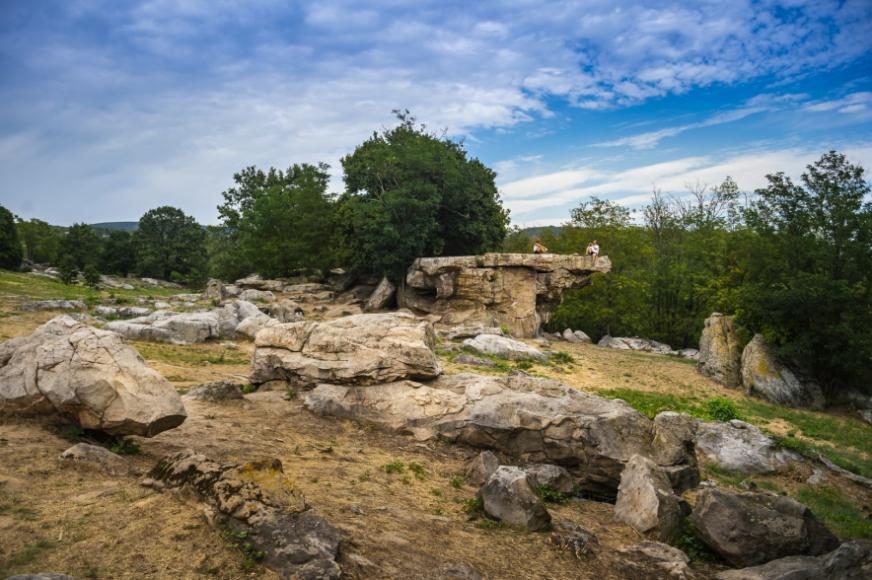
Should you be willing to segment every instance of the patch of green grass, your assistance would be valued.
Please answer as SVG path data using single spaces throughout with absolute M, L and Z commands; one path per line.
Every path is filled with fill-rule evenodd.
M 48 299 L 70 299 L 95 300 L 114 297 L 124 299 L 151 296 L 169 296 L 187 291 L 182 290 L 154 287 L 138 287 L 133 290 L 114 289 L 110 290 L 99 290 L 87 286 L 71 285 L 66 285 L 59 281 L 51 278 L 24 273 L 0 270 L 0 294 L 26 297 L 33 300 Z
M 242 386 L 241 390 L 243 394 L 249 394 L 257 391 L 259 386 L 252 384 L 249 383 Z
M 707 400 L 705 403 L 705 412 L 711 419 L 719 421 L 726 422 L 739 418 L 739 413 L 736 405 L 732 400 L 720 397 L 716 397 Z
M 460 489 L 463 487 L 464 483 L 464 478 L 460 476 L 455 476 L 451 478 L 449 482 L 451 486 L 455 489 Z
M 544 503 L 559 504 L 564 503 L 570 499 L 569 495 L 556 490 L 550 486 L 546 485 L 538 485 L 535 491 Z
M 529 360 L 520 360 L 515 363 L 515 368 L 521 370 L 529 370 L 533 368 L 533 363 Z
M 483 515 L 483 502 L 481 498 L 477 496 L 466 500 L 462 503 L 462 508 L 465 513 L 471 516 L 478 516 Z
M 726 485 L 739 486 L 746 478 L 746 476 L 740 472 L 718 466 L 714 464 L 707 464 L 704 469 L 704 477 L 708 479 L 712 479 L 722 484 Z
M 608 397 L 621 399 L 625 401 L 638 411 L 652 419 L 659 413 L 663 411 L 673 411 L 687 413 L 701 418 L 704 414 L 704 407 L 696 397 L 682 397 L 671 394 L 641 391 L 624 388 L 615 388 L 596 392 L 599 394 Z
M 549 359 L 552 363 L 559 364 L 571 364 L 575 363 L 575 359 L 571 354 L 563 351 L 557 351 L 549 354 Z
M 243 353 L 233 350 L 224 350 L 216 352 L 205 345 L 178 345 L 141 341 L 135 341 L 134 346 L 145 359 L 159 361 L 174 364 L 179 364 L 191 366 L 222 365 L 243 365 L 250 361 Z
M 54 544 L 47 540 L 40 540 L 35 543 L 26 545 L 13 555 L 6 563 L 10 566 L 20 566 L 36 562 L 44 551 L 54 548 Z
M 120 455 L 137 455 L 143 453 L 140 447 L 132 438 L 120 438 L 108 446 L 109 450 Z
M 385 473 L 390 474 L 398 474 L 402 473 L 405 469 L 405 464 L 399 460 L 395 460 L 381 466 L 381 468 Z
M 872 538 L 872 520 L 867 517 L 852 502 L 833 487 L 825 486 L 814 487 L 810 486 L 805 486 L 797 492 L 797 499 L 808 506 L 817 517 L 839 536 L 843 538 Z
M 414 474 L 417 479 L 422 480 L 426 478 L 426 471 L 424 467 L 420 464 L 416 462 L 411 462 L 408 466 L 409 470 Z
M 287 401 L 295 400 L 298 396 L 297 390 L 293 386 L 288 386 L 284 395 L 283 398 Z

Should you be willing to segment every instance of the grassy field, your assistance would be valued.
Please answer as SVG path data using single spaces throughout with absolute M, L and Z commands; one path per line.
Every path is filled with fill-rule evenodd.
M 81 285 L 66 285 L 59 281 L 51 278 L 25 273 L 20 273 L 0 270 L 0 297 L 26 297 L 33 300 L 50 299 L 79 299 L 87 301 L 94 301 L 103 298 L 135 299 L 141 297 L 158 297 L 174 295 L 186 291 L 175 289 L 147 286 L 137 286 L 134 290 L 114 289 L 96 289 Z M 130 283 L 135 285 L 139 282 L 134 280 Z

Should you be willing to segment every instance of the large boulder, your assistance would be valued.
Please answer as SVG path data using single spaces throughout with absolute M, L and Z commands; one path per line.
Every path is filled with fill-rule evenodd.
M 484 449 L 493 449 L 524 462 L 551 463 L 578 470 L 580 489 L 592 495 L 614 498 L 624 465 L 634 454 L 652 456 L 652 422 L 623 401 L 606 399 L 565 386 L 556 381 L 519 374 L 505 376 L 487 376 L 463 374 L 442 377 L 426 385 L 409 381 L 362 387 L 322 384 L 306 395 L 305 406 L 318 415 L 331 415 L 380 425 L 393 430 L 412 434 L 420 439 L 440 438 Z
M 689 566 L 690 560 L 686 554 L 679 549 L 664 543 L 653 541 L 644 541 L 616 552 L 619 557 L 617 566 L 623 577 L 634 580 L 692 580 L 698 577 Z
M 551 518 L 542 501 L 535 492 L 532 484 L 524 470 L 517 467 L 507 466 L 499 466 L 490 476 L 487 481 L 480 489 L 478 494 L 481 499 L 483 508 L 486 514 L 501 521 L 514 525 L 522 526 L 532 531 L 546 530 L 550 526 Z
M 628 462 L 622 474 L 615 507 L 615 515 L 617 519 L 629 525 L 636 531 L 653 539 L 665 541 L 674 540 L 679 533 L 682 520 L 685 515 L 681 500 L 674 494 L 669 477 L 665 470 L 650 459 L 636 454 Z
M 838 547 L 839 541 L 811 512 L 806 506 L 788 497 L 759 492 L 738 494 L 728 492 L 715 488 L 707 488 L 700 493 L 690 519 L 700 539 L 708 546 L 731 564 L 738 567 L 754 566 L 787 556 L 798 555 L 821 555 Z
M 705 320 L 703 329 L 700 339 L 700 345 L 698 359 L 698 368 L 701 373 L 726 386 L 733 388 L 741 385 L 740 367 L 741 349 L 733 318 L 719 313 L 714 313 Z
M 378 285 L 369 297 L 364 308 L 365 311 L 376 311 L 389 307 L 394 298 L 397 287 L 386 277 L 383 277 Z
M 253 383 L 258 384 L 273 380 L 282 380 L 307 387 L 322 382 L 364 385 L 407 379 L 432 379 L 443 372 L 434 351 L 435 335 L 431 324 L 401 313 L 355 315 L 325 322 L 298 322 L 267 327 L 256 335 L 251 377 Z
M 759 428 L 739 420 L 733 420 L 729 422 L 702 422 L 697 426 L 695 443 L 696 449 L 707 461 L 719 467 L 747 475 L 760 474 L 771 474 L 787 470 L 791 464 L 801 461 L 801 457 L 793 451 L 779 447 L 773 439 L 762 432 Z
M 574 490 L 575 484 L 574 479 L 568 471 L 563 467 L 551 464 L 537 463 L 533 463 L 524 466 L 523 468 L 535 490 L 544 487 L 565 494 L 571 494 Z
M 566 290 L 587 286 L 594 272 L 609 272 L 611 265 L 609 259 L 604 256 L 595 261 L 589 256 L 546 254 L 512 254 L 492 253 L 478 256 L 463 256 L 419 258 L 410 267 L 403 284 L 397 293 L 398 304 L 421 314 L 431 314 L 438 318 L 438 322 L 446 326 L 480 324 L 489 327 L 507 327 L 512 336 L 533 337 L 538 334 L 540 324 L 549 321 L 553 310 L 561 301 Z
M 623 350 L 629 350 L 654 353 L 657 354 L 673 354 L 675 351 L 668 345 L 654 340 L 636 337 L 614 337 L 606 335 L 596 344 L 601 347 Z
M 482 334 L 473 338 L 464 340 L 463 345 L 477 352 L 491 355 L 510 360 L 526 360 L 530 359 L 542 361 L 546 360 L 545 355 L 537 349 L 517 340 L 503 336 L 492 334 Z
M 179 425 L 185 420 L 186 414 L 180 398 L 173 386 L 157 372 L 148 367 L 138 353 L 113 332 L 91 328 L 64 314 L 45 323 L 28 336 L 16 338 L 0 344 L 0 412 L 56 412 L 73 418 L 84 428 L 100 430 L 117 435 L 135 434 L 149 437 Z
M 185 394 L 183 397 L 208 402 L 221 402 L 231 400 L 241 400 L 244 398 L 242 390 L 243 385 L 224 380 L 220 380 L 202 384 Z
M 478 454 L 467 466 L 465 473 L 465 482 L 475 485 L 481 486 L 488 480 L 490 476 L 499 466 L 499 460 L 493 452 L 485 450 Z
M 186 450 L 165 457 L 151 470 L 143 483 L 159 490 L 177 488 L 193 494 L 216 513 L 218 522 L 235 534 L 244 536 L 251 545 L 252 551 L 263 553 L 262 565 L 278 573 L 281 578 L 290 578 L 327 580 L 340 578 L 341 571 L 336 561 L 341 537 L 339 532 L 326 520 L 314 512 L 284 474 L 281 462 L 276 459 L 253 462 L 242 465 L 217 463 L 191 450 Z
M 280 299 L 269 304 L 267 308 L 270 316 L 283 323 L 299 322 L 305 318 L 304 310 L 298 302 L 287 299 Z
M 844 542 L 832 552 L 818 557 L 808 556 L 788 556 L 757 566 L 721 572 L 715 576 L 716 580 L 864 580 L 872 578 L 872 540 L 853 540 Z
M 100 305 L 95 308 L 94 313 L 99 316 L 106 317 L 127 318 L 147 316 L 153 311 L 147 307 L 124 306 L 114 306 Z
M 771 402 L 792 407 L 823 408 L 824 398 L 819 385 L 812 380 L 800 379 L 794 372 L 776 356 L 774 350 L 759 333 L 746 345 L 741 358 L 741 369 L 742 383 L 746 392 L 751 395 L 763 398 Z
M 123 457 L 102 447 L 85 443 L 79 443 L 64 451 L 59 457 L 61 464 L 74 466 L 78 468 L 92 469 L 100 471 L 107 475 L 114 476 L 121 476 L 130 474 L 131 466 Z

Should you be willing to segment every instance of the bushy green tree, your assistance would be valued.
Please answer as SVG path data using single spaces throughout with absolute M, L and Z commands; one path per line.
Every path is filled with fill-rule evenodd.
M 215 264 L 216 268 L 225 278 L 246 273 L 240 266 L 267 276 L 287 276 L 299 271 L 323 270 L 331 267 L 336 259 L 335 216 L 333 198 L 326 192 L 329 178 L 327 165 L 294 164 L 285 171 L 270 168 L 266 173 L 251 166 L 234 175 L 236 186 L 223 193 L 225 203 L 218 207 L 222 222 L 221 229 L 212 232 L 210 247 L 232 255 L 232 261 L 216 252 L 211 255 L 222 261 Z
M 95 288 L 99 285 L 100 279 L 100 272 L 94 264 L 87 264 L 82 272 L 84 279 L 85 283 L 90 287 Z
M 130 231 L 114 230 L 104 239 L 99 261 L 99 270 L 104 273 L 125 276 L 129 273 L 134 271 L 136 267 L 136 255 L 134 250 L 133 235 Z
M 0 268 L 9 269 L 16 269 L 20 267 L 22 259 L 22 248 L 15 222 L 15 216 L 6 208 L 0 205 Z
M 76 264 L 72 256 L 68 255 L 62 255 L 59 261 L 58 268 L 60 274 L 60 278 L 63 283 L 67 285 L 70 285 L 76 282 L 79 274 Z
M 20 220 L 17 225 L 19 233 L 24 245 L 26 258 L 37 263 L 53 264 L 57 262 L 58 254 L 63 236 L 63 230 L 57 226 L 53 226 L 39 219 Z
M 102 248 L 102 239 L 96 231 L 88 225 L 83 223 L 78 223 L 69 227 L 61 240 L 59 254 L 61 259 L 68 258 L 77 270 L 82 270 L 89 264 L 96 264 L 99 259 Z
M 205 230 L 191 217 L 186 215 L 182 210 L 167 205 L 147 211 L 140 220 L 138 228 L 133 237 L 138 271 L 141 275 L 166 280 L 174 279 L 194 285 L 203 283 L 206 273 Z
M 494 181 L 495 173 L 476 159 L 469 159 L 462 144 L 430 133 L 406 113 L 399 113 L 400 124 L 392 129 L 374 135 L 341 160 L 345 174 L 346 191 L 340 201 L 340 217 L 352 268 L 359 273 L 387 275 L 397 282 L 415 258 L 422 256 L 474 254 L 498 249 L 506 235 L 508 212 L 502 207 Z

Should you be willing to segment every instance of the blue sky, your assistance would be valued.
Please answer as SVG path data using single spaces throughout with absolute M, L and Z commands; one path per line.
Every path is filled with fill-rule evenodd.
M 204 223 L 214 223 L 221 192 L 232 184 L 232 173 L 248 165 L 287 167 L 290 163 L 326 161 L 333 166 L 333 191 L 342 190 L 340 159 L 375 130 L 394 124 L 391 109 L 408 108 L 421 121 L 464 141 L 469 151 L 498 172 L 498 183 L 515 225 L 561 224 L 580 200 L 594 194 L 635 207 L 644 204 L 654 186 L 679 197 L 690 183 L 716 184 L 729 174 L 747 191 L 763 185 L 765 174 L 779 170 L 795 176 L 828 149 L 837 149 L 872 170 L 872 4 L 869 0 L 821 1 L 529 1 L 461 2 L 213 0 L 30 0 L 0 2 L 0 202 L 24 218 L 37 217 L 58 224 L 138 219 L 147 209 L 166 204 L 180 207 Z

